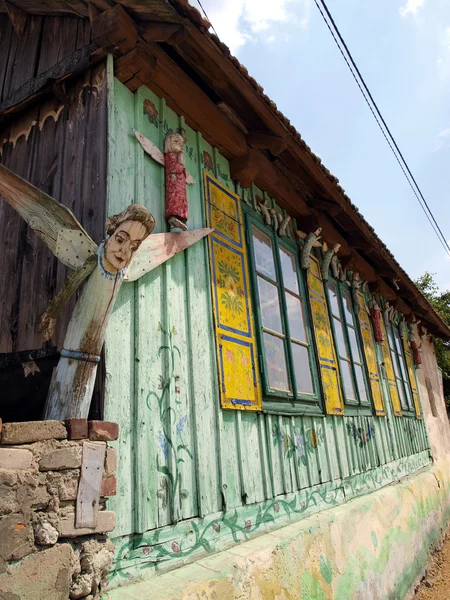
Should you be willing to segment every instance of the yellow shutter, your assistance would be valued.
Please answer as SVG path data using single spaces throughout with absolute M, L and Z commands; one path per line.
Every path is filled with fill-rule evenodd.
M 386 330 L 383 320 L 381 318 L 381 326 L 384 340 L 382 343 L 383 357 L 389 391 L 395 416 L 402 417 L 402 411 L 400 399 L 399 397 L 396 379 L 393 367 L 392 359 Z
M 340 383 L 338 366 L 330 322 L 326 297 L 318 260 L 311 254 L 311 262 L 307 278 L 312 320 L 318 356 L 326 413 L 336 415 L 344 415 L 344 405 Z
M 417 419 L 422 419 L 420 404 L 417 387 L 415 369 L 411 350 L 409 345 L 408 338 L 405 327 L 400 326 L 401 334 L 408 372 L 411 387 L 413 398 L 414 406 Z
M 260 382 L 258 367 L 258 354 L 254 334 L 253 316 L 249 285 L 249 277 L 244 229 L 239 196 L 224 186 L 205 170 L 204 177 L 206 204 L 207 225 L 216 230 L 208 237 L 213 307 L 214 315 L 221 403 L 222 408 L 241 410 L 262 410 L 262 404 Z
M 359 311 L 358 315 L 358 319 L 363 343 L 364 353 L 368 370 L 370 383 L 376 416 L 382 416 L 386 415 L 383 399 L 377 361 L 373 336 L 363 294 L 358 292 Z

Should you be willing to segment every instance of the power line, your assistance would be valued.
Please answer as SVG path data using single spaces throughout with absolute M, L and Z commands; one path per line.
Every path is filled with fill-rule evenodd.
M 398 163 L 414 194 L 439 240 L 446 252 L 450 257 L 450 247 L 427 202 L 392 134 L 378 107 L 341 34 L 326 4 L 325 0 L 314 0 L 317 7 L 335 42 L 348 67 L 379 127 Z M 329 20 L 328 21 L 320 5 L 322 6 Z M 339 42 L 340 41 L 345 50 L 345 53 Z
M 197 0 L 198 3 L 207 21 L 211 24 L 211 28 L 212 28 L 216 36 L 219 37 L 215 29 L 206 12 L 200 0 Z

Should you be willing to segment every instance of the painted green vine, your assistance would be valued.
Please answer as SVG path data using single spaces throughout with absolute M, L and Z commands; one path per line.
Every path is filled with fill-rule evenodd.
M 193 456 L 187 445 L 183 442 L 183 432 L 188 419 L 187 415 L 179 415 L 176 409 L 168 405 L 169 391 L 172 386 L 175 393 L 175 407 L 183 403 L 176 396 L 180 394 L 179 379 L 175 369 L 175 357 L 181 358 L 180 350 L 174 343 L 174 337 L 177 333 L 175 326 L 166 330 L 159 322 L 157 330 L 163 333 L 166 343 L 160 346 L 157 353 L 158 357 L 165 354 L 168 359 L 168 373 L 166 378 L 161 377 L 157 392 L 151 391 L 147 394 L 146 403 L 147 407 L 152 411 L 152 401 L 156 400 L 158 407 L 160 424 L 161 428 L 158 434 L 159 442 L 163 456 L 169 463 L 171 453 L 173 467 L 171 468 L 166 464 L 161 464 L 157 455 L 157 471 L 164 476 L 161 483 L 161 488 L 157 494 L 162 501 L 164 509 L 169 501 L 174 509 L 176 496 L 179 491 L 181 501 L 188 496 L 188 490 L 181 489 L 181 475 L 179 467 L 187 457 L 192 460 Z M 172 430 L 175 426 L 175 440 L 173 437 Z

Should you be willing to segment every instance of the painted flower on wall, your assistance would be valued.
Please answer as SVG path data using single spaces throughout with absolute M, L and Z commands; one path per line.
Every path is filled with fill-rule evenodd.
M 211 155 L 206 151 L 204 151 L 203 154 L 203 162 L 205 167 L 210 170 L 213 170 L 213 161 Z
M 158 128 L 159 127 L 158 112 L 155 105 L 153 103 L 150 99 L 146 98 L 143 103 L 143 110 L 144 114 L 148 117 L 150 122 Z

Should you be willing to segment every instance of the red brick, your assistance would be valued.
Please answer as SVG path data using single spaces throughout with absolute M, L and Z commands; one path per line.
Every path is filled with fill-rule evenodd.
M 70 418 L 65 420 L 65 424 L 67 429 L 68 435 L 68 439 L 73 440 L 84 439 L 88 439 L 88 423 L 87 419 L 77 418 Z
M 95 420 L 89 422 L 89 439 L 95 441 L 113 441 L 118 439 L 119 433 L 119 426 L 117 423 Z
M 102 480 L 101 493 L 100 495 L 103 497 L 110 496 L 115 496 L 116 494 L 116 478 L 115 476 L 111 476 Z

